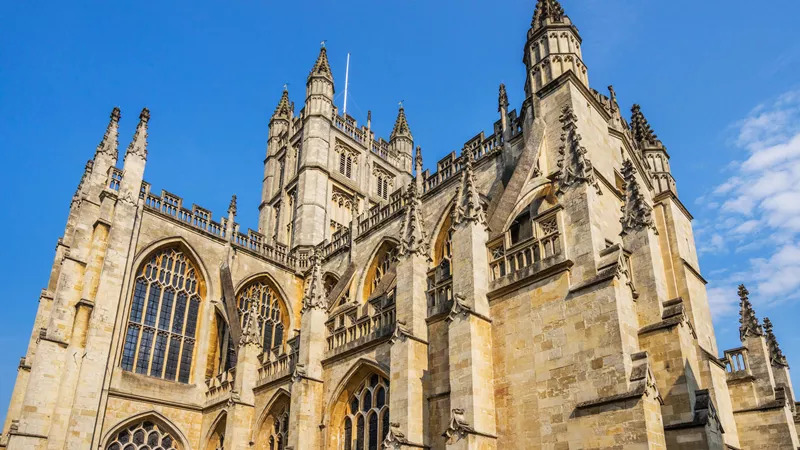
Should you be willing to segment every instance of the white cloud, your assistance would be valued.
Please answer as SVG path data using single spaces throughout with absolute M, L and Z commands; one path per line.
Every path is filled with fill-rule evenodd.
M 755 303 L 773 304 L 800 299 L 800 91 L 791 91 L 771 102 L 760 105 L 735 125 L 736 144 L 749 153 L 743 162 L 729 165 L 726 171 L 730 173 L 729 178 L 705 196 L 704 201 L 719 203 L 718 216 L 706 219 L 711 228 L 710 237 L 701 242 L 701 253 L 724 253 L 731 250 L 738 255 L 751 255 L 750 259 L 738 257 L 725 263 L 738 266 L 726 276 L 712 281 L 708 291 L 712 309 L 717 317 L 736 313 L 735 286 L 741 282 L 747 283 Z

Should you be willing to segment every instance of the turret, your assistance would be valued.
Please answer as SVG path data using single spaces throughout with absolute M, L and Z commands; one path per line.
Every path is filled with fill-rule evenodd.
M 391 153 L 397 156 L 400 163 L 400 168 L 410 174 L 412 171 L 412 162 L 414 149 L 413 144 L 413 137 L 410 130 L 402 104 L 399 107 L 398 115 L 393 129 L 390 136 L 390 143 L 389 148 Z
M 528 34 L 523 60 L 528 70 L 528 78 L 525 88 L 527 97 L 537 92 L 553 80 L 565 73 L 571 71 L 585 86 L 589 86 L 587 71 L 582 59 L 581 48 L 582 41 L 576 28 L 564 11 L 558 0 L 538 0 Z
M 651 170 L 652 180 L 657 194 L 669 191 L 677 195 L 676 183 L 671 173 L 669 162 L 669 156 L 665 147 L 655 134 L 641 110 L 640 105 L 634 104 L 632 108 L 631 125 L 631 130 L 635 145 L 639 148 L 641 155 Z
M 288 89 L 284 87 L 283 93 L 269 122 L 269 134 L 267 146 L 267 154 L 264 164 L 264 174 L 262 182 L 262 190 L 261 203 L 259 207 L 259 231 L 270 239 L 272 235 L 274 215 L 269 202 L 275 195 L 279 187 L 275 185 L 279 165 L 275 158 L 275 154 L 280 150 L 282 136 L 289 131 L 293 117 L 293 109 L 289 99 Z
M 334 83 L 332 72 L 328 60 L 326 47 L 323 44 L 318 57 L 307 79 L 307 85 L 305 109 L 306 116 L 321 115 L 327 118 L 331 119 L 333 109 Z

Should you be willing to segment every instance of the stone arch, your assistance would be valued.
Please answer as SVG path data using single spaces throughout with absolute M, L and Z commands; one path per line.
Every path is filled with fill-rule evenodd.
M 323 276 L 323 285 L 324 283 L 326 297 L 327 297 L 339 281 L 340 277 L 336 273 L 328 271 Z
M 187 438 L 173 422 L 160 413 L 154 410 L 150 410 L 136 414 L 120 421 L 106 432 L 102 439 L 102 450 L 106 450 L 114 441 L 120 432 L 122 432 L 127 428 L 149 421 L 156 425 L 175 440 L 174 448 L 178 450 L 191 450 L 191 446 Z
M 203 281 L 205 291 L 204 296 L 211 299 L 215 294 L 217 289 L 211 289 L 212 285 L 212 278 L 204 262 L 199 254 L 190 243 L 180 236 L 173 236 L 154 241 L 144 247 L 135 255 L 132 267 L 134 273 L 143 265 L 148 257 L 157 252 L 165 248 L 172 246 L 178 246 L 190 259 L 193 264 L 197 267 Z
M 223 410 L 219 412 L 217 416 L 212 423 L 204 439 L 205 445 L 204 450 L 215 450 L 219 448 L 223 448 L 225 433 L 227 422 L 227 410 Z
M 349 398 L 373 373 L 388 380 L 390 372 L 389 368 L 375 361 L 360 357 L 350 368 L 341 379 L 329 400 L 325 410 L 323 422 L 327 431 L 325 448 L 342 448 L 340 440 L 340 429 L 347 412 Z
M 269 450 L 269 439 L 280 436 L 284 441 L 284 447 L 287 445 L 286 438 L 288 430 L 288 417 L 291 400 L 289 391 L 284 388 L 280 388 L 273 395 L 267 403 L 255 423 L 256 425 L 252 431 L 251 440 L 254 444 L 254 450 Z M 280 424 L 279 429 L 275 430 L 275 423 L 276 419 Z
M 541 184 L 535 185 L 523 195 L 517 202 L 511 212 L 505 220 L 502 231 L 506 231 L 523 210 L 532 206 L 533 204 L 538 202 L 537 209 L 538 213 L 544 211 L 541 207 L 542 204 L 548 204 L 554 207 L 557 203 L 554 187 L 549 180 L 542 180 Z
M 379 258 L 387 251 L 397 251 L 400 245 L 400 241 L 394 237 L 385 236 L 381 240 L 375 247 L 371 253 L 369 258 L 367 259 L 368 263 L 361 272 L 358 292 L 360 293 L 359 299 L 360 303 L 365 303 L 371 292 L 371 284 L 374 278 L 374 270 L 377 266 L 379 262 Z
M 238 295 L 242 289 L 252 282 L 262 278 L 267 280 L 280 297 L 283 307 L 285 307 L 287 314 L 287 330 L 299 328 L 299 324 L 294 323 L 294 314 L 295 312 L 291 303 L 288 299 L 292 298 L 287 293 L 283 286 L 279 283 L 271 273 L 265 271 L 249 275 L 238 282 L 234 288 L 235 295 Z
M 433 229 L 434 231 L 429 239 L 430 256 L 434 267 L 438 265 L 441 261 L 440 246 L 441 248 L 442 239 L 449 231 L 452 225 L 452 212 L 455 206 L 455 194 L 438 218 Z

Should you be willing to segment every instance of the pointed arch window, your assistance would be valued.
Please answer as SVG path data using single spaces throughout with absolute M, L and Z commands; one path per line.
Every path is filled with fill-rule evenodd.
M 242 326 L 244 325 L 252 303 L 256 303 L 260 315 L 259 320 L 259 326 L 261 334 L 262 344 L 264 351 L 271 350 L 281 354 L 285 340 L 286 314 L 283 308 L 282 300 L 272 285 L 265 279 L 258 279 L 244 287 L 237 296 L 237 306 Z
M 389 431 L 389 380 L 375 373 L 367 377 L 351 395 L 349 399 L 346 414 L 340 427 L 342 450 L 378 450 Z
M 181 448 L 176 438 L 168 431 L 153 421 L 149 420 L 145 420 L 133 424 L 115 433 L 104 448 L 106 450 L 127 450 L 150 449 L 179 450 Z
M 188 383 L 193 359 L 198 317 L 204 289 L 195 267 L 179 248 L 167 248 L 154 254 L 137 272 L 129 314 L 121 362 L 122 369 L 145 375 Z

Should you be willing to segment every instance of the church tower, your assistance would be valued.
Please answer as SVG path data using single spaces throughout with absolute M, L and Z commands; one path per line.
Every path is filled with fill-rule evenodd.
M 523 60 L 527 68 L 526 97 L 538 91 L 550 82 L 566 72 L 571 71 L 585 86 L 589 86 L 587 71 L 582 59 L 581 47 L 582 41 L 577 29 L 565 12 L 558 0 L 538 0 L 528 34 Z

